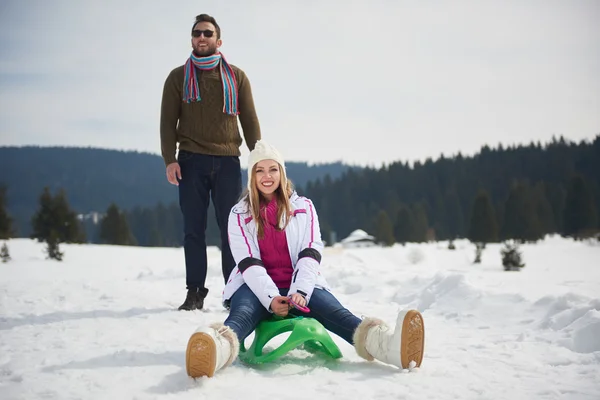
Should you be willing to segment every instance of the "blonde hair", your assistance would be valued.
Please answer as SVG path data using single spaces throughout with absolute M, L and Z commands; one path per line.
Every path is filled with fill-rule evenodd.
M 293 184 L 287 177 L 285 169 L 278 163 L 280 173 L 280 182 L 278 187 L 274 193 L 277 204 L 277 216 L 278 224 L 277 229 L 281 231 L 285 229 L 288 225 L 291 213 L 291 203 L 290 198 L 294 190 Z M 261 215 L 260 208 L 261 199 L 265 199 L 261 192 L 257 189 L 256 172 L 256 166 L 254 164 L 248 187 L 242 196 L 247 204 L 251 214 L 256 223 L 257 227 L 258 239 L 264 238 L 264 234 L 266 221 L 266 209 L 265 215 Z M 283 222 L 283 226 L 278 226 Z

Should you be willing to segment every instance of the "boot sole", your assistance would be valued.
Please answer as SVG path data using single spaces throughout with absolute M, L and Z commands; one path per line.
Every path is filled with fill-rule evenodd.
M 425 339 L 424 322 L 422 316 L 417 310 L 409 310 L 405 316 L 403 321 L 401 341 L 401 359 L 402 367 L 405 369 L 409 368 L 411 361 L 415 362 L 417 368 L 421 365 L 424 353 L 424 337 Z
M 205 333 L 202 332 L 198 332 L 193 334 L 189 340 L 186 353 L 186 369 L 189 376 L 194 378 L 206 376 L 211 377 L 214 375 L 216 366 L 216 345 L 212 337 Z

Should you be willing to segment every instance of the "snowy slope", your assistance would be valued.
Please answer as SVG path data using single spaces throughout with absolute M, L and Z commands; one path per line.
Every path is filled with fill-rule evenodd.
M 43 246 L 25 238 L 8 241 L 13 261 L 0 265 L 0 399 L 255 399 L 272 398 L 295 399 L 511 399 L 600 399 L 600 246 L 549 237 L 542 243 L 522 247 L 526 266 L 521 272 L 504 272 L 500 264 L 499 245 L 491 245 L 485 250 L 482 265 L 471 264 L 475 249 L 468 242 L 457 242 L 457 250 L 451 252 L 441 243 L 347 250 L 328 248 L 322 260 L 326 276 L 340 301 L 359 316 L 376 316 L 392 323 L 399 309 L 411 306 L 423 311 L 426 327 L 426 353 L 422 368 L 409 373 L 378 363 L 368 363 L 357 356 L 350 345 L 333 335 L 345 357 L 335 362 L 297 349 L 274 363 L 251 369 L 238 361 L 211 379 L 192 380 L 185 374 L 185 348 L 190 334 L 200 325 L 224 320 L 226 313 L 219 303 L 222 286 L 219 250 L 210 248 L 209 294 L 204 311 L 180 312 L 175 310 L 185 297 L 183 249 L 146 248 L 88 245 L 62 245 L 66 259 L 61 263 L 44 259 Z

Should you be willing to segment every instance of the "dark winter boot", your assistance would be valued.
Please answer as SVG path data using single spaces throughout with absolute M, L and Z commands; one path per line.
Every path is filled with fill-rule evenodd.
M 189 311 L 197 309 L 202 309 L 203 305 L 204 297 L 200 293 L 198 288 L 189 288 L 187 294 L 186 298 L 184 302 L 177 310 L 184 310 Z

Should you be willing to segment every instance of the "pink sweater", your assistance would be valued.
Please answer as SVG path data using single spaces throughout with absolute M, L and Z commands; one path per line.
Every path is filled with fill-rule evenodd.
M 292 261 L 290 257 L 287 242 L 286 233 L 277 229 L 277 202 L 275 198 L 266 205 L 266 218 L 267 222 L 264 228 L 264 238 L 258 240 L 261 258 L 269 276 L 271 277 L 278 288 L 289 288 L 293 272 Z M 261 214 L 264 213 L 265 207 L 261 207 Z

